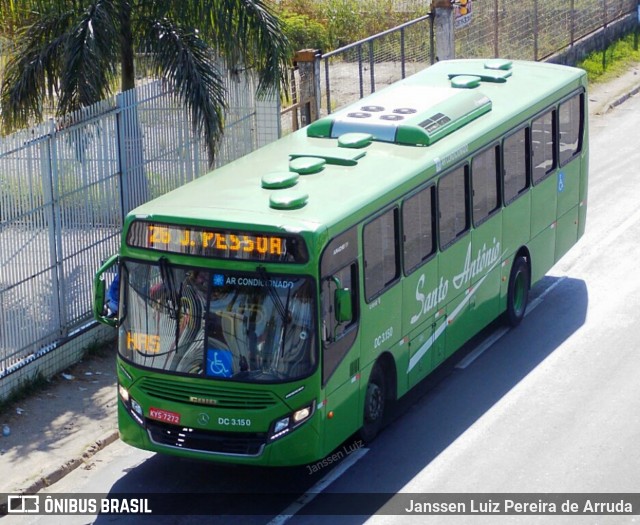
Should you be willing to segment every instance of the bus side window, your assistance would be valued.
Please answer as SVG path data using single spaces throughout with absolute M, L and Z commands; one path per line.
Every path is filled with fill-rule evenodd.
M 498 174 L 499 154 L 499 148 L 495 146 L 477 154 L 472 160 L 471 173 L 472 186 L 473 216 L 474 225 L 478 225 L 485 221 L 488 217 L 500 207 L 500 198 L 499 191 L 500 187 Z
M 582 146 L 581 140 L 583 125 L 583 104 L 584 94 L 579 94 L 560 104 L 559 109 L 559 162 L 561 167 L 565 164 L 580 152 Z
M 331 343 L 341 339 L 348 330 L 357 323 L 358 316 L 357 305 L 356 283 L 357 275 L 357 265 L 354 263 L 337 271 L 330 277 L 323 279 L 322 286 L 322 306 L 323 332 L 322 336 L 325 343 Z M 340 320 L 342 313 L 335 310 L 339 304 L 338 296 L 350 293 L 351 307 L 351 317 L 347 320 Z
M 555 169 L 557 164 L 554 143 L 555 132 L 554 128 L 555 114 L 555 109 L 546 113 L 532 122 L 531 129 L 532 146 L 531 151 L 533 162 L 533 183 L 536 184 L 546 178 Z
M 435 186 L 431 185 L 406 199 L 403 204 L 402 211 L 403 246 L 404 260 L 404 271 L 407 275 L 416 269 L 434 254 L 436 249 L 435 212 L 436 207 L 435 200 Z
M 528 139 L 528 128 L 524 128 L 517 131 L 504 139 L 502 151 L 503 151 L 503 182 L 504 200 L 506 206 L 513 201 L 529 187 L 530 175 L 529 163 L 527 161 Z
M 438 185 L 438 197 L 440 248 L 444 249 L 467 231 L 470 225 L 469 214 L 468 187 L 468 166 L 464 165 L 441 178 Z
M 365 292 L 366 300 L 370 301 L 381 293 L 399 277 L 398 223 L 398 208 L 392 208 L 365 225 L 363 237 Z

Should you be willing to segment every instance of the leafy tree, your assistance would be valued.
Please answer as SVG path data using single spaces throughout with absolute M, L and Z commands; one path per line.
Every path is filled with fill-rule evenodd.
M 272 92 L 287 81 L 286 69 L 290 59 L 290 48 L 279 21 L 266 0 L 0 0 L 0 20 L 6 29 L 4 36 L 13 40 L 0 91 L 0 104 L 5 131 L 28 125 L 34 118 L 41 120 L 43 102 L 51 102 L 60 116 L 105 98 L 113 91 L 119 76 L 121 91 L 135 87 L 134 53 L 144 53 L 150 62 L 152 72 L 165 80 L 188 109 L 194 130 L 205 138 L 212 164 L 217 140 L 222 132 L 226 96 L 221 65 L 225 65 L 233 71 L 255 70 L 259 76 L 258 89 L 260 96 Z

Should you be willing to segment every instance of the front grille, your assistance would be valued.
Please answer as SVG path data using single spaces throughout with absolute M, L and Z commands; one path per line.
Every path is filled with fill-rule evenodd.
M 236 389 L 231 386 L 223 388 L 202 382 L 194 382 L 186 383 L 178 382 L 175 378 L 167 379 L 151 377 L 146 377 L 141 379 L 138 386 L 142 392 L 155 398 L 187 404 L 213 406 L 217 408 L 226 408 L 240 410 L 258 410 L 268 408 L 277 404 L 277 399 L 268 391 Z
M 267 433 L 244 433 L 211 431 L 167 424 L 152 420 L 146 419 L 145 423 L 150 439 L 157 444 L 187 450 L 232 455 L 259 456 L 262 452 L 266 442 Z

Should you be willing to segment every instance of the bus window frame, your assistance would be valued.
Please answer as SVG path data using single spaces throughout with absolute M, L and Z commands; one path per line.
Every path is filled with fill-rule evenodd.
M 362 224 L 361 240 L 362 244 L 362 252 L 363 262 L 362 267 L 363 287 L 365 303 L 369 304 L 383 294 L 400 280 L 402 276 L 402 266 L 400 244 L 400 231 L 401 225 L 400 208 L 396 201 L 375 213 L 372 217 Z M 396 272 L 394 277 L 383 285 L 383 287 L 371 295 L 368 294 L 366 274 L 367 270 L 366 264 L 367 258 L 366 254 L 367 246 L 365 242 L 365 229 L 375 221 L 389 212 L 393 212 L 394 218 L 394 243 Z
M 532 185 L 532 166 L 531 143 L 531 129 L 529 124 L 525 123 L 510 131 L 503 135 L 501 139 L 501 178 L 503 203 L 503 207 L 506 207 L 528 192 Z M 526 182 L 525 186 L 509 199 L 506 199 L 505 184 L 505 171 L 507 164 L 505 161 L 505 151 L 504 142 L 518 133 L 522 132 L 523 130 L 525 134 L 524 140 L 525 146 L 525 174 Z
M 496 214 L 501 211 L 503 206 L 502 185 L 502 154 L 501 141 L 499 140 L 491 143 L 482 149 L 475 152 L 471 157 L 469 164 L 470 175 L 469 178 L 469 190 L 471 201 L 470 211 L 472 228 L 477 228 Z M 474 177 L 473 162 L 476 157 L 492 149 L 494 149 L 495 163 L 495 171 L 497 198 L 497 205 L 486 215 L 476 221 L 474 210 L 475 208 L 473 199 L 474 195 L 473 181 Z
M 531 118 L 529 122 L 529 158 L 531 174 L 531 185 L 534 187 L 540 184 L 551 176 L 558 168 L 558 119 L 557 111 L 559 110 L 557 101 L 550 105 Z M 544 175 L 536 180 L 534 175 L 535 171 L 533 155 L 533 123 L 538 120 L 544 117 L 551 112 L 551 121 L 552 129 L 551 134 L 553 142 L 551 149 L 553 156 L 553 161 L 551 166 L 545 171 Z
M 408 194 L 402 197 L 400 209 L 400 227 L 402 266 L 403 273 L 405 277 L 409 276 L 431 260 L 438 254 L 438 216 L 437 193 L 437 181 L 431 180 L 416 188 Z M 409 268 L 406 267 L 405 260 L 405 245 L 406 241 L 404 223 L 404 210 L 406 202 L 412 198 L 429 189 L 432 190 L 432 199 L 431 220 L 433 240 L 432 251 L 426 257 L 421 258 L 420 262 Z
M 437 205 L 437 238 L 439 251 L 443 252 L 464 237 L 471 231 L 471 227 L 470 178 L 470 164 L 467 160 L 449 169 L 438 178 L 437 183 L 436 199 Z M 452 174 L 461 167 L 464 170 L 465 180 L 465 198 L 466 208 L 465 229 L 455 236 L 447 244 L 442 244 L 440 224 L 441 223 L 440 192 L 440 185 L 443 179 Z
M 352 348 L 356 341 L 359 330 L 361 317 L 360 298 L 360 266 L 358 258 L 358 225 L 356 224 L 332 237 L 325 245 L 319 257 L 319 272 L 317 284 L 318 310 L 318 344 L 320 351 L 321 382 L 324 387 Z M 333 301 L 333 294 L 325 297 L 323 283 L 328 280 L 332 280 L 333 275 L 345 268 L 352 268 L 351 277 L 353 287 L 352 291 L 353 307 L 353 320 L 336 340 L 325 339 L 324 334 L 325 311 L 323 302 L 325 299 Z M 330 362 L 325 358 L 328 352 L 335 354 Z
M 573 92 L 564 98 L 559 100 L 557 104 L 557 131 L 558 163 L 558 167 L 561 168 L 572 162 L 576 158 L 582 154 L 584 142 L 586 105 L 586 95 L 584 89 L 580 89 Z M 578 146 L 575 152 L 569 157 L 562 162 L 559 149 L 560 147 L 560 106 L 565 103 L 571 101 L 574 97 L 578 97 L 579 101 L 580 116 L 579 120 L 578 141 Z

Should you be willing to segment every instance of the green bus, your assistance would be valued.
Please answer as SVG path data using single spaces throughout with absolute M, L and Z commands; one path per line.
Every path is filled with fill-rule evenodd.
M 375 93 L 300 130 L 135 209 L 125 218 L 120 251 L 104 263 L 95 276 L 94 313 L 98 321 L 118 327 L 118 417 L 121 440 L 145 450 L 229 463 L 277 466 L 303 464 L 322 459 L 357 431 L 368 442 L 378 434 L 393 401 L 404 395 L 483 328 L 500 316 L 514 327 L 524 318 L 530 288 L 583 236 L 586 216 L 588 149 L 586 75 L 581 69 L 551 64 L 493 59 L 443 61 Z M 118 316 L 104 314 L 106 279 L 116 268 L 120 278 Z

